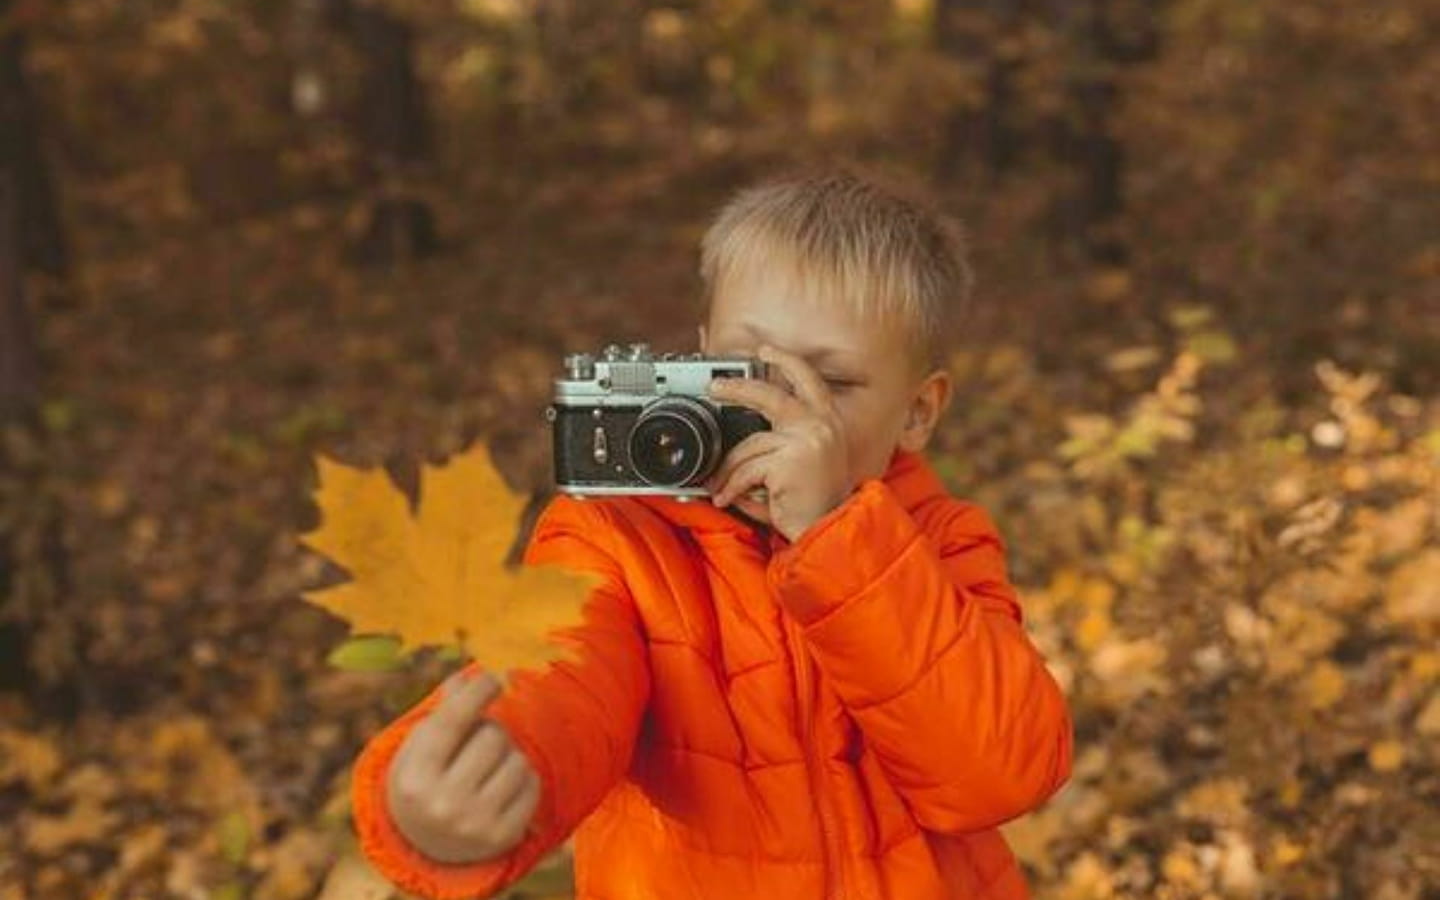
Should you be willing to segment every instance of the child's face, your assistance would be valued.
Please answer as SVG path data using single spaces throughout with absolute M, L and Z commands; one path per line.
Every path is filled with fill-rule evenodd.
M 803 296 L 783 277 L 749 277 L 733 274 L 720 286 L 712 300 L 707 322 L 699 326 L 700 347 L 706 354 L 754 353 L 762 342 L 803 357 L 824 380 L 844 429 L 853 484 L 884 474 L 896 446 L 913 451 L 922 450 L 949 400 L 951 386 L 948 374 L 941 369 L 917 378 L 910 351 L 899 327 L 877 327 L 862 320 L 842 304 L 818 302 Z M 749 497 L 739 497 L 734 505 L 749 518 L 768 524 L 767 505 Z M 783 377 L 777 374 L 771 377 L 783 385 Z

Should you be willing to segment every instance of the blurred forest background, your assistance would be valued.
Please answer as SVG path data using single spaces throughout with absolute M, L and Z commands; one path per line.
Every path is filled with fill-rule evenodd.
M 981 309 L 952 356 L 960 391 L 931 455 L 955 492 L 985 504 L 1002 526 L 1033 634 L 1070 695 L 1079 739 L 1074 778 L 1050 805 L 1005 827 L 1039 898 L 1433 898 L 1440 881 L 1440 478 L 1440 1 L 1401 0 L 0 0 L 0 899 L 386 897 L 355 860 L 346 797 L 349 764 L 365 739 L 455 665 L 435 653 L 402 664 L 331 658 L 347 627 L 298 598 L 326 569 L 295 537 L 315 524 L 313 455 L 388 466 L 400 480 L 482 438 L 518 490 L 544 490 L 550 462 L 541 412 L 563 353 L 631 339 L 691 350 L 697 294 L 696 245 L 710 215 L 732 190 L 791 162 L 847 157 L 921 177 L 971 229 Z M 514 895 L 566 897 L 563 853 Z

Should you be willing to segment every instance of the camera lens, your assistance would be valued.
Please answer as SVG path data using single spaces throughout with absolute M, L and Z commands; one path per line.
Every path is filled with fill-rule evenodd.
M 691 398 L 676 397 L 657 400 L 642 410 L 630 435 L 629 452 L 636 474 L 649 484 L 665 487 L 681 486 L 701 480 L 708 474 L 720 442 L 719 427 L 710 408 Z

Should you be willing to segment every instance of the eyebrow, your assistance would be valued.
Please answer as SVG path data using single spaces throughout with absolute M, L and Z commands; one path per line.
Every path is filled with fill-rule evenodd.
M 843 351 L 836 348 L 822 346 L 801 351 L 797 354 L 808 361 L 817 361 L 841 355 Z M 774 343 L 773 339 L 766 331 L 746 321 L 741 323 L 741 327 L 763 340 Z

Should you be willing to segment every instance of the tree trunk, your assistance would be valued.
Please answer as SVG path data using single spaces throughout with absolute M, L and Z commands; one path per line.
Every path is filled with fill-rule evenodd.
M 1160 52 L 1156 4 L 1125 0 L 1053 0 L 1053 25 L 1061 32 L 1071 53 L 1065 90 L 1068 98 L 1067 114 L 1054 122 L 1051 131 L 1052 152 L 1076 173 L 1073 191 L 1056 204 L 1057 225 L 1062 231 L 1077 236 L 1084 256 L 1094 262 L 1123 265 L 1130 253 L 1118 228 L 1124 208 L 1125 147 L 1114 131 L 1123 100 L 1118 84 L 1123 67 L 1152 59 Z
M 351 259 L 359 263 L 389 264 L 430 254 L 440 248 L 433 211 L 418 194 L 417 183 L 434 156 L 431 123 L 415 62 L 413 28 L 379 5 L 358 0 L 310 0 L 301 13 L 346 42 L 358 63 L 358 84 L 343 93 L 354 98 L 352 108 L 344 111 L 362 159 L 362 179 L 369 195 L 365 224 L 350 248 Z
M 0 161 L 0 489 L 8 482 L 17 480 L 17 467 L 10 462 L 13 429 L 19 429 L 33 407 L 38 387 L 37 361 L 29 320 L 22 291 L 21 254 L 15 222 L 18 204 L 12 171 Z M 23 623 L 11 621 L 16 565 L 10 514 L 0 518 L 0 689 L 16 689 L 29 685 L 27 652 L 29 644 Z M 1 499 L 11 494 L 10 490 L 0 490 Z
M 34 698 L 39 688 L 34 653 L 41 642 L 36 638 L 44 626 L 31 586 L 37 583 L 58 584 L 62 571 L 50 572 L 51 578 L 35 579 L 29 567 L 41 564 L 26 549 L 31 543 L 31 524 L 38 506 L 34 500 L 41 431 L 38 420 L 40 379 L 38 356 L 33 329 L 24 294 L 23 244 L 19 227 L 21 191 L 9 160 L 0 159 L 0 689 L 19 690 Z M 63 560 L 53 561 L 63 568 Z
M 15 192 L 15 222 L 19 230 L 20 260 L 22 267 L 58 276 L 66 271 L 68 260 L 54 187 L 41 147 L 38 109 L 23 68 L 25 35 L 15 0 L 0 0 L 0 167 L 12 174 L 11 190 Z
M 68 567 L 64 556 L 59 506 L 44 488 L 44 432 L 40 425 L 41 364 L 36 333 L 25 296 L 26 272 L 31 268 L 58 274 L 66 262 L 53 199 L 38 142 L 36 109 L 24 77 L 21 35 L 16 22 L 6 19 L 11 0 L 0 0 L 0 19 L 9 29 L 0 33 L 0 689 L 20 690 L 45 711 L 71 717 L 78 708 L 81 650 L 74 639 L 77 623 L 65 619 L 58 601 L 68 594 Z
M 18 189 L 14 171 L 0 162 L 0 422 L 16 422 L 34 411 L 39 389 L 39 365 L 29 313 L 24 297 L 23 254 L 20 237 Z
M 19 481 L 18 467 L 12 460 L 18 432 L 32 428 L 39 387 L 38 356 L 23 290 L 25 254 L 18 225 L 21 214 L 19 167 L 25 104 L 17 91 L 25 83 L 15 75 L 20 72 L 18 31 L 0 40 L 0 480 L 0 487 Z M 0 505 L 0 541 L 0 688 L 18 688 L 28 684 L 26 623 L 12 620 L 16 615 L 12 599 L 18 580 L 13 517 Z M 11 0 L 0 0 L 0 23 L 4 18 Z M 2 498 L 13 493 L 7 489 L 0 493 Z
M 983 73 L 983 99 L 978 105 L 966 102 L 951 112 L 944 127 L 944 145 L 937 166 L 937 175 L 944 180 L 954 180 L 973 170 L 992 183 L 1015 165 L 1021 149 L 1021 138 L 1013 122 L 1014 82 L 1018 61 L 1007 49 L 1007 41 L 1020 20 L 1017 0 L 940 0 L 936 8 L 935 37 L 936 47 L 946 55 L 978 67 Z

